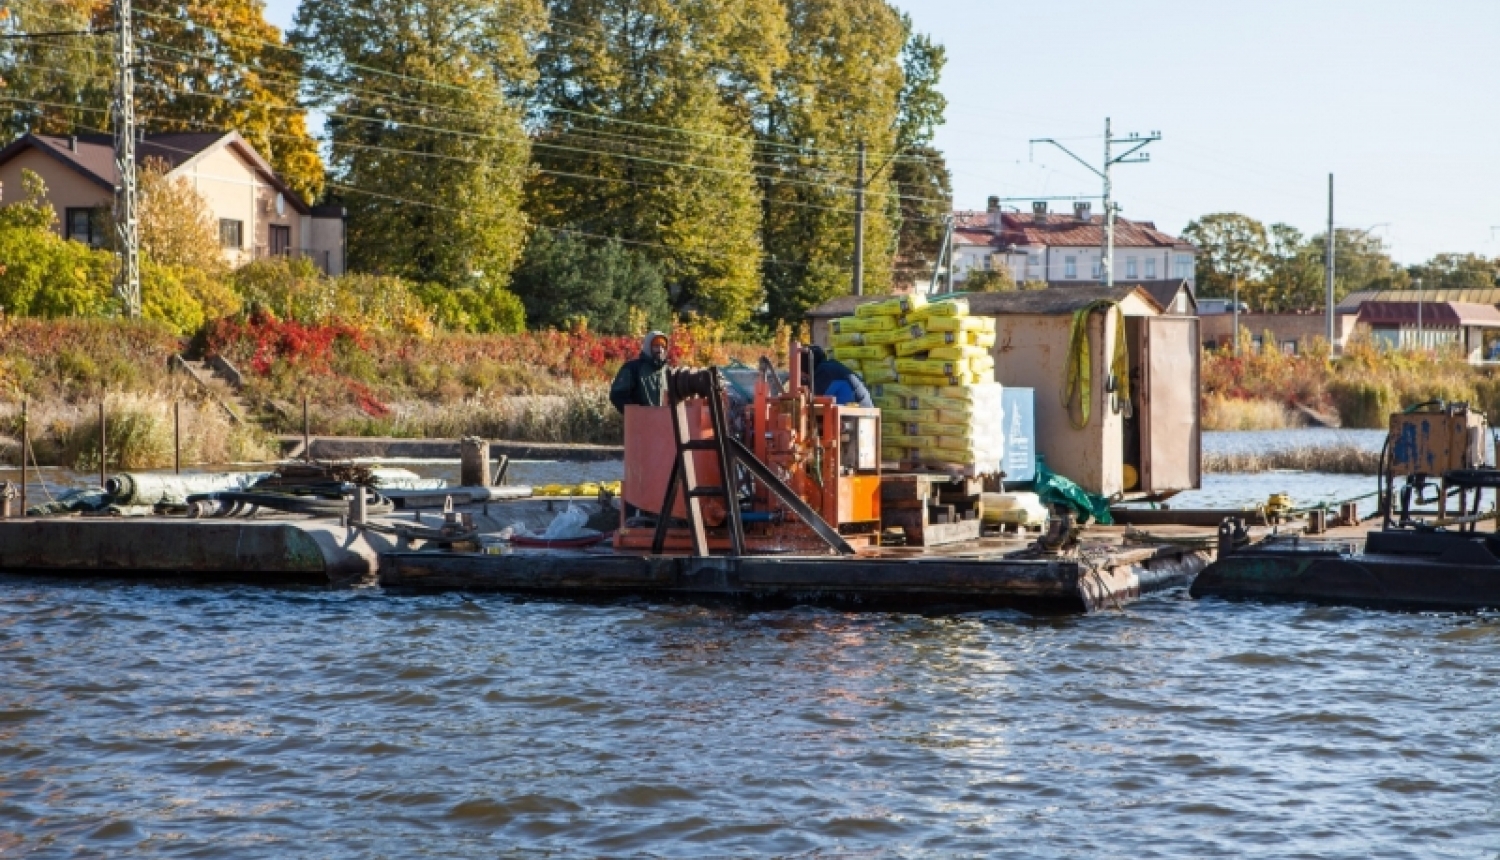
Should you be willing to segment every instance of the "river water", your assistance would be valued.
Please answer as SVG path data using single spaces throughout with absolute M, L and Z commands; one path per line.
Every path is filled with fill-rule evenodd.
M 0 857 L 441 858 L 537 857 L 1500 858 L 1500 615 L 1407 614 L 1192 600 L 1176 591 L 1087 617 L 1033 618 L 1015 612 L 936 617 L 797 609 L 773 612 L 635 601 L 600 605 L 455 594 L 415 597 L 380 592 L 153 585 L 0 577 Z M 1205 476 L 1209 499 L 1257 501 L 1270 482 L 1298 479 L 1326 491 L 1330 476 Z M 555 466 L 537 467 L 533 479 L 563 479 Z M 609 479 L 607 463 L 579 477 Z
M 1084 618 L 1040 619 L 1002 612 L 943 618 L 798 610 L 764 612 L 646 603 L 591 605 L 462 596 L 396 597 L 372 591 L 149 587 L 10 578 L 0 585 L 0 857 L 665 857 L 1492 858 L 1499 854 L 1500 616 L 1403 614 L 1190 600 L 1176 592 Z

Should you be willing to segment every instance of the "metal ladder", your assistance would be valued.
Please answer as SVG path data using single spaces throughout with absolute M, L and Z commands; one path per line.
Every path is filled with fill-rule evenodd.
M 709 409 L 713 439 L 692 439 L 687 408 L 688 399 L 671 398 L 670 406 L 676 451 L 665 497 L 658 516 L 651 552 L 660 555 L 664 549 L 668 526 L 680 486 L 684 498 L 694 556 L 711 555 L 703 519 L 702 500 L 706 498 L 720 498 L 725 508 L 731 546 L 730 555 L 737 557 L 745 554 L 744 533 L 736 484 L 734 480 L 734 458 L 728 444 L 730 436 L 723 398 L 715 385 L 715 392 L 705 399 Z M 702 485 L 693 454 L 698 451 L 711 451 L 717 454 L 719 466 L 719 484 Z M 718 383 L 718 374 L 715 370 L 714 381 Z

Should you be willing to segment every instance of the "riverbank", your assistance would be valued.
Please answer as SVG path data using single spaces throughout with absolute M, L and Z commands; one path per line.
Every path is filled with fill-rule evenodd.
M 486 335 L 435 332 L 422 336 L 366 331 L 344 325 L 310 325 L 253 315 L 211 323 L 195 339 L 182 339 L 160 323 L 111 319 L 36 319 L 0 317 L 0 462 L 19 464 L 22 402 L 28 402 L 29 434 L 37 463 L 81 470 L 97 469 L 100 403 L 104 404 L 109 466 L 118 470 L 171 467 L 175 433 L 180 427 L 184 465 L 204 465 L 277 459 L 277 434 L 301 434 L 306 402 L 308 430 L 315 436 L 453 440 L 468 435 L 519 443 L 619 445 L 624 432 L 619 415 L 608 402 L 608 385 L 619 366 L 640 352 L 638 337 L 598 335 L 585 330 Z M 763 354 L 785 354 L 777 345 L 733 342 L 715 325 L 688 320 L 672 330 L 674 361 L 695 364 L 755 363 Z M 203 387 L 186 374 L 171 372 L 169 360 L 182 352 L 224 356 L 239 370 L 240 386 Z
M 1489 414 L 1500 416 L 1500 376 L 1494 368 L 1470 366 L 1459 354 L 1445 351 L 1388 350 L 1377 347 L 1368 338 L 1354 337 L 1338 358 L 1331 358 L 1325 346 L 1292 356 L 1274 350 L 1255 354 L 1246 346 L 1238 358 L 1226 349 L 1205 353 L 1201 369 L 1204 430 L 1265 430 L 1304 426 L 1311 423 L 1299 407 L 1332 417 L 1344 428 L 1385 428 L 1390 414 L 1417 404 L 1435 400 L 1468 402 Z

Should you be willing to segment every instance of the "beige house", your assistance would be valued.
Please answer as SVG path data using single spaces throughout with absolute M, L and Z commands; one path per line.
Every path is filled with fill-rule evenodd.
M 145 133 L 136 148 L 138 164 L 157 158 L 169 165 L 169 178 L 186 178 L 204 199 L 217 224 L 226 259 L 234 266 L 267 256 L 299 256 L 311 259 L 328 274 L 341 275 L 346 269 L 344 210 L 337 206 L 310 206 L 278 177 L 272 168 L 238 132 L 216 133 Z M 16 202 L 24 195 L 22 172 L 29 169 L 45 181 L 49 200 L 59 214 L 58 231 L 65 237 L 97 245 L 105 244 L 110 226 L 106 212 L 120 176 L 114 164 L 112 139 L 104 134 L 61 137 L 27 134 L 0 150 L 0 205 Z

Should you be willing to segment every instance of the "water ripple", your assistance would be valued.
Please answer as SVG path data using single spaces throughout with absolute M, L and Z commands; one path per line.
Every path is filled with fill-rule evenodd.
M 1194 602 L 1175 594 L 1090 618 L 1036 619 L 1012 612 L 940 618 L 798 609 L 770 613 L 642 602 L 595 605 L 458 596 L 394 597 L 371 591 L 158 588 L 16 579 L 0 584 L 0 856 L 325 857 L 781 856 L 786 857 L 1495 857 L 1500 841 L 1496 797 L 1500 617 Z

